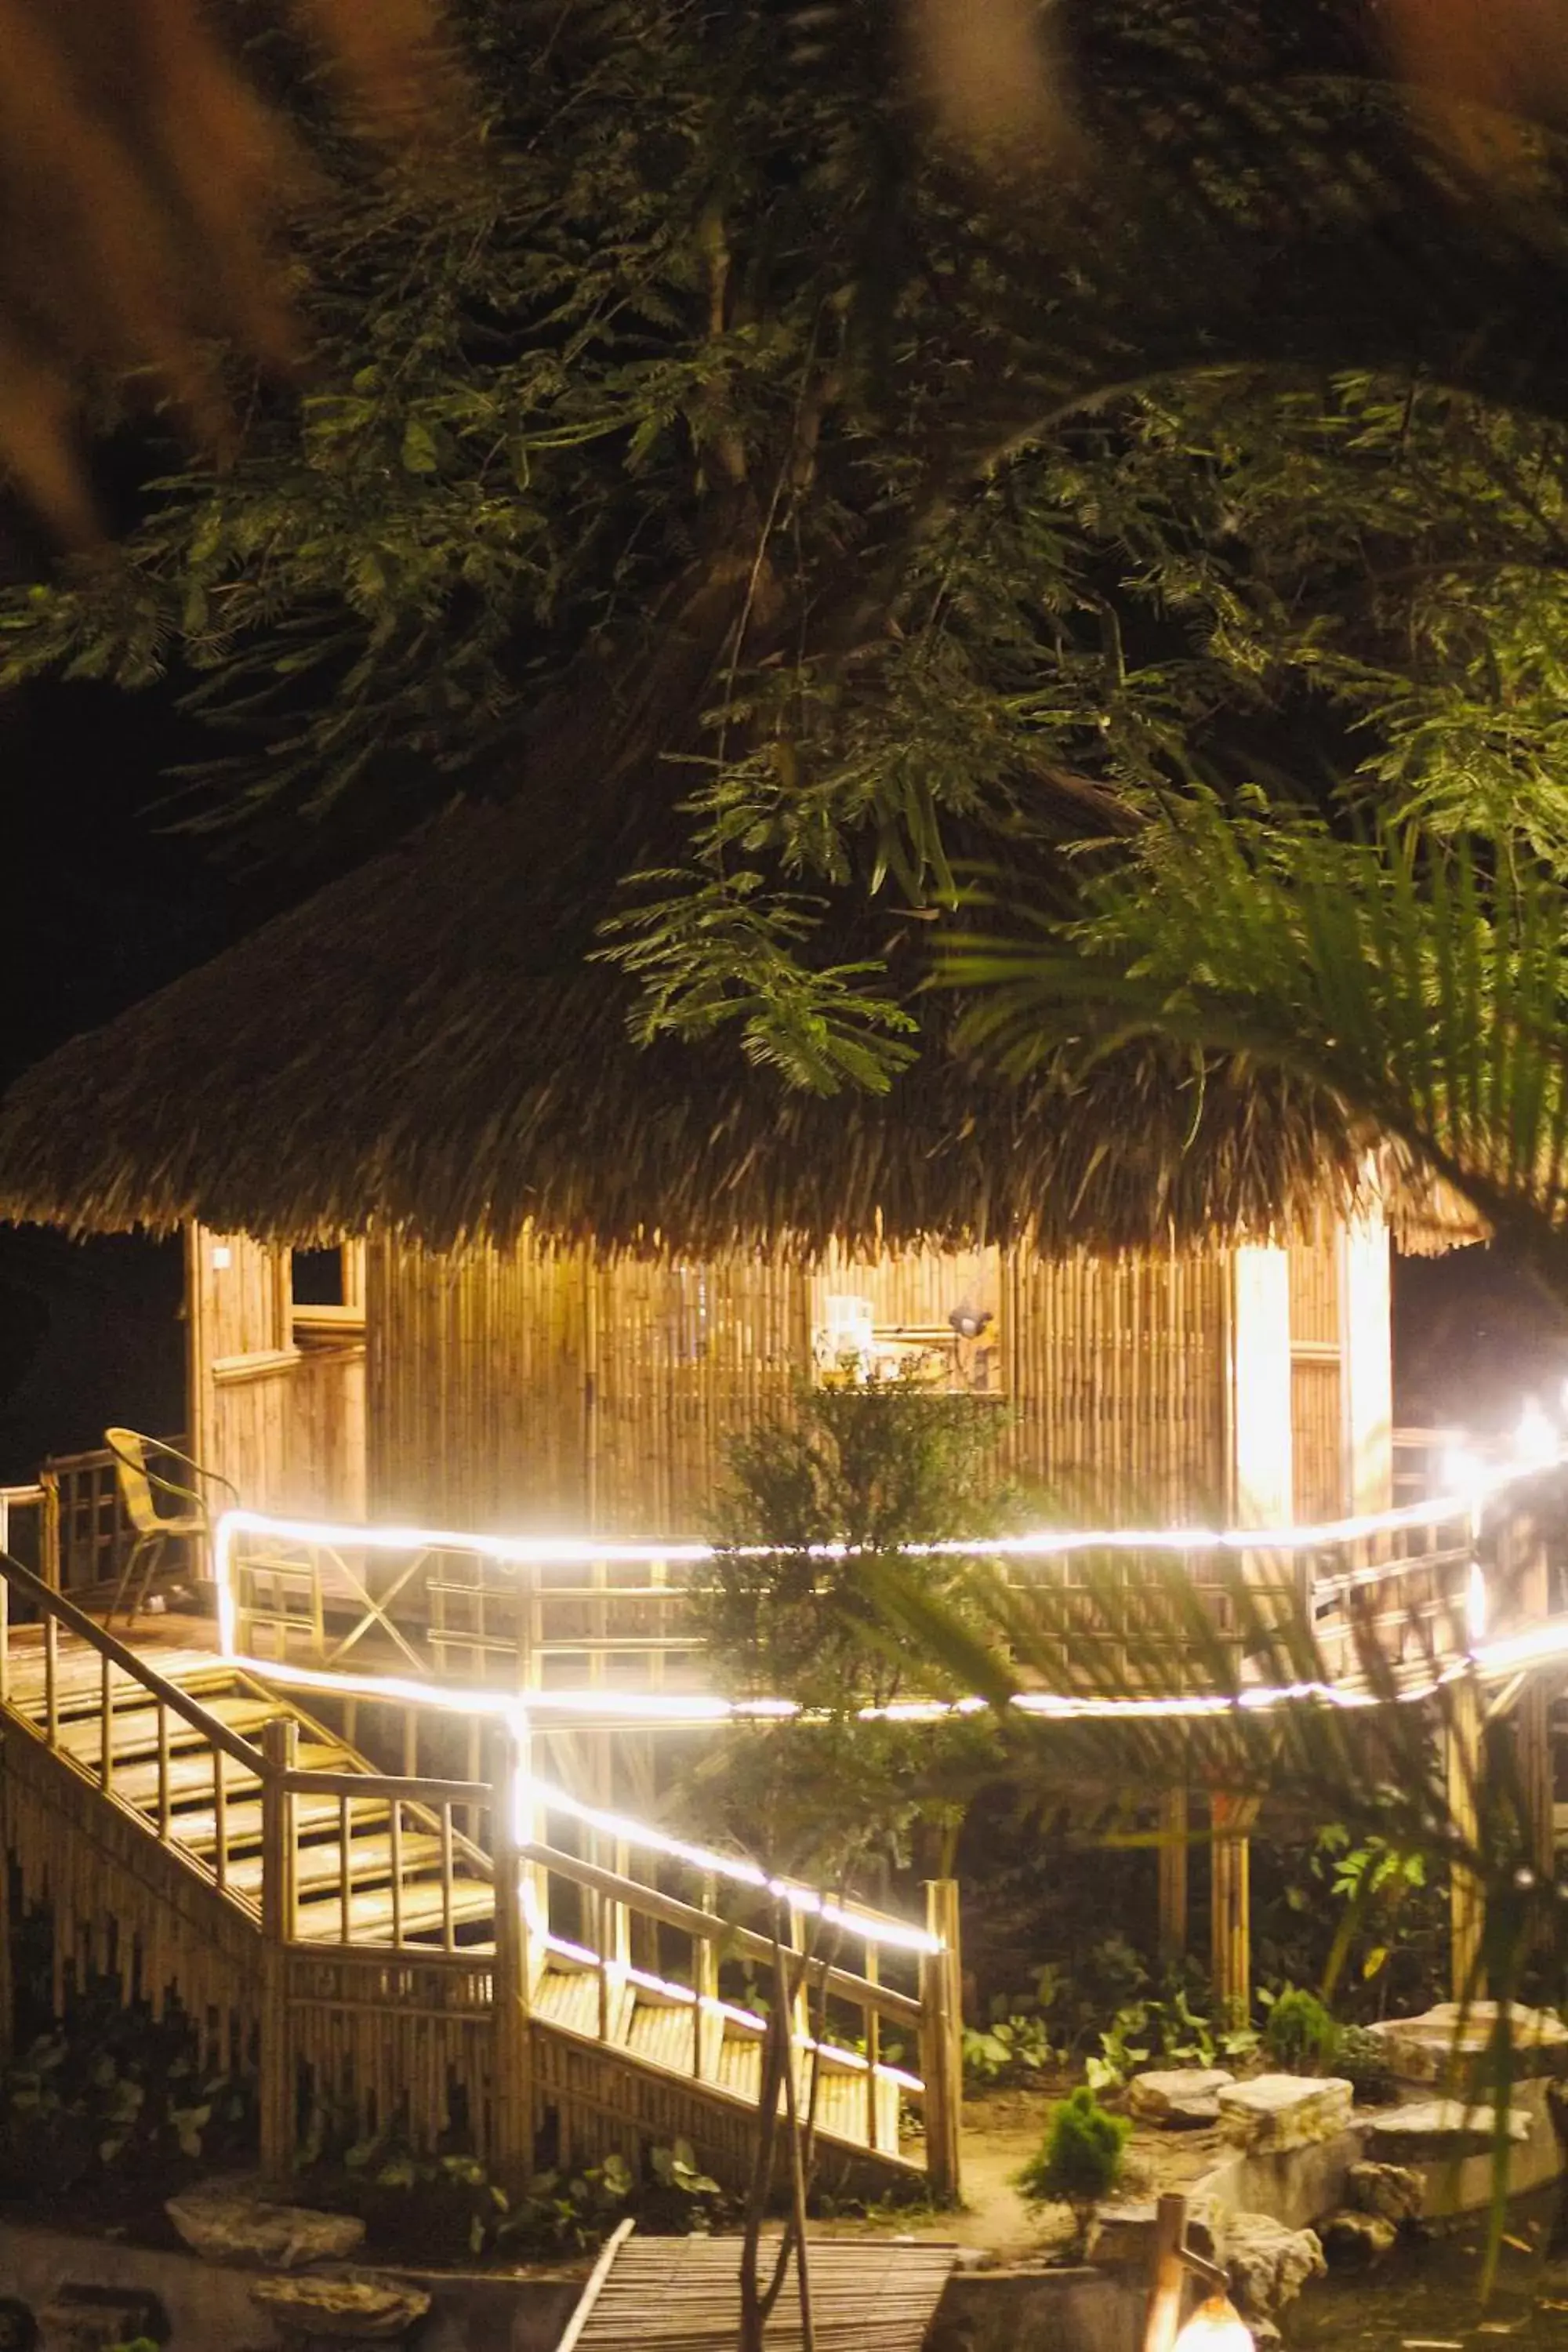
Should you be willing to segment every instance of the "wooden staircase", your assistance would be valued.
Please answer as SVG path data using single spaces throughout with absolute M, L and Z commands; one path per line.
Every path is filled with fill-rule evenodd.
M 132 1649 L 14 1563 L 0 1561 L 0 1598 L 34 1603 L 42 1622 L 14 1626 L 0 1607 L 0 1719 L 5 1752 L 4 1828 L 31 1899 L 53 1902 L 66 1965 L 116 1968 L 146 1999 L 231 2012 L 236 2028 L 289 2053 L 276 2067 L 273 2138 L 292 2152 L 302 2068 L 321 2095 L 353 2101 L 371 2126 L 401 2103 L 416 2137 L 433 2142 L 458 2121 L 492 2153 L 542 2128 L 569 2161 L 684 2137 L 710 2170 L 738 2185 L 748 2171 L 763 2074 L 764 2021 L 721 1989 L 730 1954 L 772 1957 L 768 1940 L 721 1907 L 710 1878 L 691 1900 L 670 1892 L 668 1860 L 634 1878 L 625 1854 L 580 1833 L 577 1853 L 516 1828 L 511 1786 L 388 1774 L 258 1674 L 196 1648 Z M 902 2143 L 904 2112 L 923 2092 L 919 2075 L 876 2059 L 884 2021 L 911 2047 L 924 2041 L 921 2000 L 835 1965 L 821 2047 L 796 2024 L 797 2096 L 812 2095 L 826 2169 L 874 2194 L 923 2176 L 921 2151 Z M 497 1880 L 516 1890 L 517 1934 L 498 1938 Z M 870 2059 L 852 2047 L 855 2003 Z M 520 2101 L 528 2122 L 505 2123 Z

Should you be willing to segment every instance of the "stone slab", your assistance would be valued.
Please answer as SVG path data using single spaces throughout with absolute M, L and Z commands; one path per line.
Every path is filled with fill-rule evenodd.
M 1472 2089 L 1484 2068 L 1500 2015 L 1500 2005 L 1490 2001 L 1440 2004 L 1415 2018 L 1385 2020 L 1368 2029 L 1384 2044 L 1394 2078 L 1403 2084 L 1427 2086 L 1453 2095 Z M 1552 2013 L 1514 2004 L 1510 2011 L 1511 2071 L 1515 2080 L 1568 2076 L 1568 2028 Z
M 381 2340 L 401 2337 L 428 2313 L 432 2299 L 427 2293 L 405 2282 L 367 2278 L 344 2279 L 297 2274 L 262 2277 L 253 2283 L 249 2293 L 286 2330 L 314 2337 Z
M 1455 2098 L 1439 2098 L 1381 2112 L 1369 2120 L 1366 2134 L 1369 2153 L 1377 2162 L 1424 2167 L 1490 2152 L 1496 2143 L 1497 2110 Z M 1517 2105 L 1503 2113 L 1502 2123 L 1509 2141 L 1517 2147 L 1528 2142 L 1531 2134 L 1531 2118 Z
M 1318 2078 L 1276 2074 L 1265 2074 L 1220 2091 L 1217 2095 L 1223 2136 L 1232 2144 L 1257 2152 L 1277 2152 L 1311 2146 L 1332 2137 L 1350 2126 L 1354 2086 L 1343 2077 Z
M 365 2224 L 355 2217 L 325 2213 L 234 2192 L 197 2190 L 166 2200 L 165 2210 L 184 2242 L 204 2260 L 232 2264 L 275 2266 L 288 2271 L 316 2261 L 342 2261 L 353 2255 L 363 2242 Z
M 1150 2070 L 1133 2076 L 1127 2088 L 1128 2111 L 1139 2121 L 1162 2129 L 1194 2129 L 1219 2124 L 1218 2093 L 1233 2084 L 1236 2077 L 1225 2069 L 1183 2069 Z

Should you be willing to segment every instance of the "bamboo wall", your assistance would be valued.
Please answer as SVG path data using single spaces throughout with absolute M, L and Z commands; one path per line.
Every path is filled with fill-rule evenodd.
M 828 1255 L 813 1269 L 763 1253 L 709 1262 L 616 1259 L 526 1236 L 516 1248 L 444 1256 L 372 1241 L 339 1309 L 304 1311 L 290 1303 L 288 1254 L 198 1232 L 192 1239 L 193 1385 L 200 1454 L 231 1475 L 255 1507 L 469 1528 L 679 1538 L 705 1528 L 729 1435 L 783 1405 L 812 1370 L 828 1297 L 841 1291 L 870 1299 L 878 1327 L 931 1336 L 926 1363 L 940 1385 L 948 1315 L 961 1301 L 991 1312 L 984 1352 L 952 1350 L 953 1384 L 981 1387 L 996 1419 L 998 1467 L 1056 1510 L 1129 1521 L 1226 1514 L 1261 1475 L 1268 1490 L 1244 1516 L 1331 1517 L 1352 1502 L 1374 1507 L 1386 1476 L 1387 1288 L 1382 1228 L 1369 1225 L 1349 1249 L 1342 1227 L 1328 1220 L 1288 1252 L 1273 1247 L 1040 1259 L 1025 1250 Z
M 995 1307 L 1003 1366 L 998 1402 L 999 1468 L 1033 1486 L 1134 1518 L 1155 1509 L 1214 1508 L 1226 1480 L 1225 1255 L 1041 1261 L 1024 1254 L 975 1253 L 958 1263 L 915 1252 L 869 1264 L 841 1258 L 813 1273 L 776 1259 L 739 1257 L 697 1269 L 667 1261 L 614 1261 L 526 1241 L 517 1250 L 448 1259 L 372 1245 L 367 1270 L 370 1492 L 375 1516 L 472 1528 L 551 1528 L 627 1535 L 686 1535 L 705 1526 L 728 1435 L 783 1404 L 812 1367 L 812 1334 L 829 1285 L 873 1297 L 879 1324 L 937 1328 L 961 1297 Z
M 355 1519 L 364 1516 L 366 1412 L 363 1307 L 325 1317 L 318 1310 L 296 1315 L 290 1286 L 290 1253 L 195 1225 L 187 1237 L 187 1339 L 192 1447 L 195 1459 L 230 1477 L 249 1507 Z

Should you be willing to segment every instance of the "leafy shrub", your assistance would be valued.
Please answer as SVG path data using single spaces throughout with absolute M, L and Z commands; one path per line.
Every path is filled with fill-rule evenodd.
M 1275 2064 L 1286 2071 L 1301 2073 L 1321 2072 L 1333 2060 L 1340 2040 L 1340 2030 L 1321 2000 L 1306 1990 L 1287 1987 L 1275 1998 L 1268 2011 L 1262 2035 L 1265 2050 Z
M 985 2030 L 965 2029 L 963 2037 L 963 2060 L 965 2086 L 970 2089 L 1028 2082 L 1050 2066 L 1057 2057 L 1045 2019 L 1037 2014 L 1016 2012 L 994 2016 Z
M 1382 2037 L 1363 2027 L 1354 2026 L 1342 2029 L 1332 2060 L 1335 2073 L 1352 2082 L 1355 2098 L 1364 2104 L 1383 2104 L 1394 2099 L 1396 2087 L 1386 2048 Z
M 85 2001 L 68 2027 L 37 2037 L 0 2076 L 0 2190 L 8 2195 L 49 2200 L 104 2178 L 156 2184 L 164 2194 L 184 2185 L 200 2168 L 249 2155 L 255 2140 L 254 2087 L 237 2077 L 205 2071 L 195 2052 L 195 2039 L 177 2019 L 155 2021 L 135 2009 L 104 2016 Z
M 1016 2185 L 1028 2200 L 1066 2202 L 1072 2208 L 1077 2224 L 1075 2252 L 1083 2252 L 1096 2207 L 1113 2190 L 1121 2178 L 1125 2143 L 1132 2128 L 1129 2119 L 1108 2113 L 1086 2084 L 1052 2109 L 1040 2148 L 1016 2177 Z
M 643 2229 L 666 2235 L 706 2231 L 728 2209 L 721 2186 L 699 2168 L 690 2145 L 682 2139 L 649 2151 L 647 2178 L 640 2181 L 618 2154 L 569 2174 L 554 2169 L 535 2173 L 520 2195 L 510 2196 L 471 2153 L 416 2153 L 396 2126 L 322 2158 L 320 2141 L 305 2149 L 311 2199 L 363 2219 L 373 2250 L 439 2265 L 499 2253 L 519 2259 L 570 2257 L 595 2250 L 621 2219 L 634 2214 Z
M 1100 2032 L 1100 2050 L 1086 2060 L 1086 2076 L 1092 2091 L 1119 2087 L 1142 2067 L 1154 2061 L 1171 2066 L 1211 2067 L 1218 2060 L 1246 2057 L 1257 2048 L 1258 2037 L 1250 2027 L 1217 2028 L 1207 2018 L 1192 2008 L 1185 1987 L 1177 1982 L 1166 1999 L 1136 2000 L 1119 2010 L 1110 2028 Z

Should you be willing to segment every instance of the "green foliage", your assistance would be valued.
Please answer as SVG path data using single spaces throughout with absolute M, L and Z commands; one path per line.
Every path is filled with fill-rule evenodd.
M 1264 2050 L 1275 2065 L 1289 2072 L 1324 2074 L 1336 2056 L 1341 2030 L 1322 2002 L 1310 1991 L 1286 1986 L 1268 2005 L 1262 2036 Z
M 1386 2047 L 1381 2036 L 1362 2026 L 1352 2025 L 1341 2029 L 1333 2053 L 1333 2072 L 1352 2082 L 1356 2100 L 1363 2104 L 1384 2104 L 1394 2098 L 1396 2086 Z
M 1056 2063 L 1058 2054 L 1053 2047 L 1044 2018 L 1025 2012 L 994 2014 L 984 2030 L 965 2028 L 962 2039 L 963 2076 L 966 2088 L 974 2089 L 1027 2084 Z
M 1013 1502 L 994 1478 L 994 1410 L 984 1401 L 932 1394 L 910 1380 L 805 1389 L 787 1412 L 762 1423 L 731 1444 L 729 1479 L 719 1501 L 712 1579 L 694 1610 L 717 1678 L 727 1687 L 793 1699 L 815 1714 L 812 1723 L 740 1728 L 695 1768 L 691 1792 L 710 1821 L 778 1866 L 832 1876 L 853 1865 L 904 1866 L 923 1838 L 933 1874 L 943 1874 L 970 1796 L 995 1773 L 1003 1735 L 984 1715 L 917 1726 L 861 1718 L 864 1706 L 892 1706 L 913 1685 L 921 1697 L 973 1686 L 934 1672 L 906 1638 L 889 1632 L 877 1598 L 894 1580 L 915 1606 L 937 1598 L 965 1622 L 969 1595 L 986 1570 L 955 1552 L 910 1560 L 900 1547 L 940 1544 L 1002 1524 Z
M 1148 825 L 1133 849 L 1085 887 L 1085 911 L 1072 923 L 1027 918 L 1015 943 L 973 940 L 953 954 L 950 979 L 982 992 L 966 1033 L 1016 1074 L 1061 1055 L 1081 1069 L 1138 1035 L 1188 1056 L 1196 1087 L 1216 1056 L 1246 1057 L 1350 1105 L 1371 1127 L 1468 1196 L 1561 1289 L 1568 1289 L 1568 1087 L 1556 1041 L 1568 1011 L 1568 906 L 1558 877 L 1507 841 L 1494 851 L 1466 836 L 1451 844 L 1388 825 L 1353 841 L 1252 794 L 1239 810 L 1205 793 Z
M 53 2198 L 86 2185 L 113 2179 L 130 2187 L 162 2183 L 170 2194 L 205 2168 L 247 2158 L 255 2144 L 254 2087 L 248 2081 L 201 2067 L 192 2036 L 176 2021 L 156 2021 L 142 2011 L 94 2001 L 79 2003 L 68 2024 L 37 2038 L 6 2069 L 0 2082 L 0 2189 L 11 2196 Z
M 1068 2203 L 1075 2210 L 1080 2248 L 1085 2241 L 1095 2207 L 1113 2192 L 1121 2178 L 1125 2143 L 1132 2129 L 1130 2119 L 1108 2113 L 1089 2085 L 1082 2085 L 1052 2109 L 1039 2151 L 1016 2176 L 1016 2185 L 1027 2200 Z
M 1124 2005 L 1100 2036 L 1100 2050 L 1086 2056 L 1086 2078 L 1092 2090 L 1121 2087 L 1138 2070 L 1150 2064 L 1207 2067 L 1248 2057 L 1258 2046 L 1258 2036 L 1249 2026 L 1216 2024 L 1193 2008 L 1185 1987 L 1176 1983 L 1163 1999 L 1145 1998 Z
M 360 2216 L 374 2250 L 441 2264 L 500 2255 L 518 2260 L 563 2258 L 593 2251 L 623 2217 L 633 2216 L 642 2230 L 680 2234 L 708 2230 L 731 2209 L 720 2185 L 699 2168 L 690 2144 L 681 2140 L 649 2150 L 646 2176 L 640 2179 L 618 2155 L 569 2173 L 552 2168 L 535 2173 L 520 2194 L 510 2195 L 470 2152 L 416 2152 L 397 2126 L 331 2152 L 331 2120 L 319 2119 L 302 2156 L 310 2193 L 317 2202 Z

